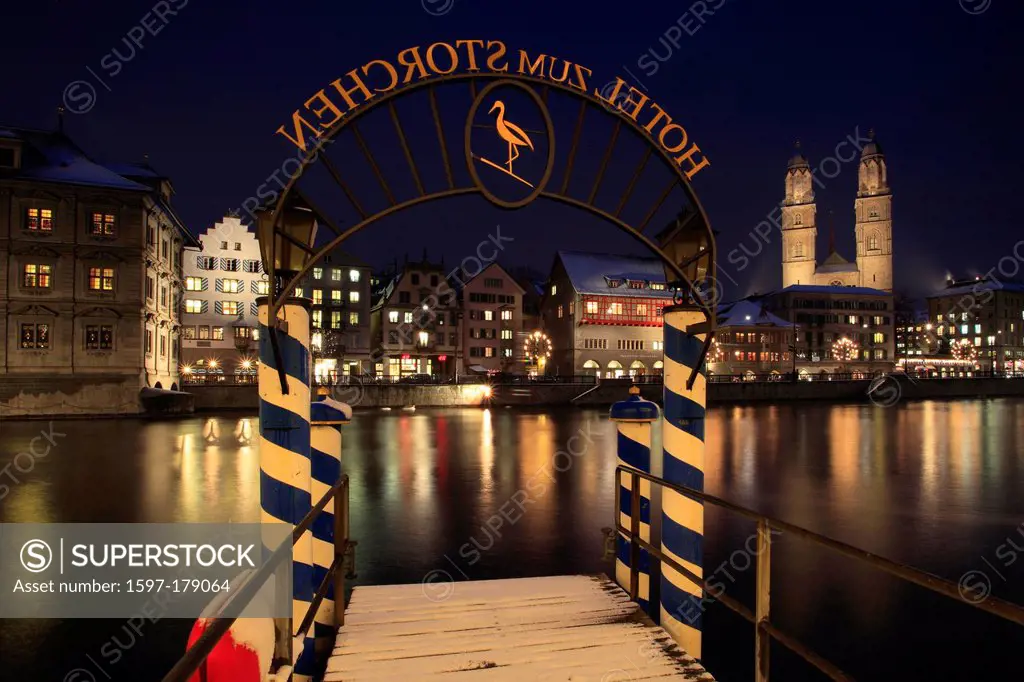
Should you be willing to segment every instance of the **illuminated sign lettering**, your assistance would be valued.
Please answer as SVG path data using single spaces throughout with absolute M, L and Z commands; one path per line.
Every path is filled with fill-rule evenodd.
M 591 100 L 633 121 L 690 179 L 711 163 L 696 144 L 692 143 L 685 128 L 654 101 L 621 78 L 617 78 L 611 92 L 605 94 L 590 81 L 593 72 L 584 66 L 547 54 L 530 55 L 524 49 L 511 56 L 504 42 L 495 40 L 458 40 L 453 44 L 442 42 L 402 49 L 392 60 L 375 59 L 335 80 L 306 100 L 276 132 L 303 151 L 307 152 L 308 140 L 322 136 L 354 111 L 371 102 L 375 97 L 426 79 L 460 73 L 469 75 L 483 72 L 512 75 L 554 83 L 578 91 Z

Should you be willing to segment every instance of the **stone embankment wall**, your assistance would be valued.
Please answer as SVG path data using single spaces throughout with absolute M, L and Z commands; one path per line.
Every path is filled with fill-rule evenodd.
M 340 386 L 332 389 L 331 397 L 359 408 L 402 407 L 412 405 L 419 407 L 477 406 L 492 405 L 539 406 L 561 405 L 604 406 L 625 398 L 631 383 L 627 380 L 606 380 L 597 385 L 561 384 L 539 384 L 527 386 L 495 386 L 489 399 L 480 385 L 390 385 Z M 779 383 L 769 382 L 718 383 L 709 385 L 709 401 L 710 405 L 753 402 L 780 402 L 793 400 L 893 403 L 903 399 L 1010 396 L 1024 395 L 1024 379 L 998 379 L 926 380 L 912 381 L 902 378 L 891 377 L 876 385 L 870 396 L 871 381 L 855 381 Z M 196 396 L 196 410 L 259 409 L 256 386 L 192 386 L 185 389 Z M 661 402 L 662 388 L 660 384 L 640 385 L 642 397 Z
M 102 376 L 83 378 L 42 376 L 37 378 L 4 376 L 0 381 L 0 420 L 60 416 L 119 416 L 140 414 L 139 381 L 135 376 L 127 380 L 123 375 L 106 377 Z

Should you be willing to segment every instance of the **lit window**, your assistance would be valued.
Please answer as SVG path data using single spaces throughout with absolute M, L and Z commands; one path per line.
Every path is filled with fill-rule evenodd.
M 50 347 L 49 324 L 27 323 L 21 324 L 21 336 L 20 347 L 23 349 L 47 349 Z
M 334 329 L 339 329 L 341 326 L 341 311 L 332 311 L 331 316 L 331 327 Z
M 637 304 L 636 309 L 636 314 L 639 316 L 646 316 L 648 313 L 648 308 L 646 304 Z
M 89 289 L 95 291 L 114 291 L 114 272 L 113 268 L 103 268 L 95 267 L 89 269 Z
M 239 303 L 236 301 L 221 301 L 221 313 L 224 315 L 238 315 L 240 308 Z
M 349 278 L 351 282 L 355 283 L 360 281 L 360 271 L 352 268 L 349 272 Z
M 342 303 L 342 291 L 337 289 L 331 291 L 331 303 L 338 304 Z
M 609 315 L 622 315 L 622 303 L 620 302 L 610 303 L 607 313 Z
M 979 324 L 975 324 L 974 328 L 974 332 L 977 333 L 981 333 L 981 325 Z
M 202 301 L 197 299 L 185 299 L 185 305 L 186 313 L 192 313 L 197 314 L 202 312 Z
M 318 329 L 323 327 L 323 310 L 314 310 L 312 313 L 312 326 Z
M 969 313 L 965 312 L 961 312 L 961 321 L 968 321 L 969 319 Z
M 991 335 L 987 337 L 987 345 L 992 346 L 994 346 L 996 342 L 995 339 L 997 338 L 993 335 Z
M 598 310 L 598 303 L 595 301 L 586 301 L 586 312 L 589 314 L 597 314 Z
M 563 318 L 563 307 L 564 306 L 561 305 L 557 306 L 557 316 L 559 319 Z
M 320 351 L 322 347 L 323 336 L 321 332 L 314 332 L 311 337 L 311 344 L 312 348 L 316 351 Z
M 51 232 L 53 228 L 53 213 L 51 209 L 28 208 L 27 210 L 26 223 L 26 229 L 34 231 Z
M 964 335 L 968 334 L 968 325 L 964 324 L 962 325 L 961 326 L 961 334 L 965 334 Z
M 202 291 L 204 287 L 205 279 L 198 277 L 187 277 L 185 281 L 185 286 L 186 290 L 191 291 Z
M 349 301 L 353 303 L 358 303 L 360 299 L 359 291 L 349 291 Z
M 662 291 L 666 289 L 666 284 L 658 282 L 650 282 L 650 289 L 658 291 Z
M 513 310 L 501 310 L 501 320 L 513 320 Z
M 225 293 L 239 293 L 243 291 L 243 284 L 242 280 L 234 279 L 219 279 L 220 286 L 218 290 Z
M 494 347 L 488 346 L 487 345 L 484 349 L 485 353 L 484 352 L 485 357 L 489 358 L 494 357 L 495 353 L 494 351 L 495 351 Z
M 392 310 L 388 312 L 388 321 L 391 323 L 398 323 L 399 319 L 399 311 Z
M 551 288 L 551 295 L 556 295 L 557 293 L 557 285 L 552 285 Z
M 313 270 L 313 278 L 317 280 L 322 279 L 323 275 L 323 269 L 320 267 L 314 267 Z
M 115 215 L 102 213 L 92 213 L 91 234 L 96 235 L 111 236 L 115 234 L 116 220 Z
M 349 325 L 359 325 L 359 312 L 349 312 Z
M 873 336 L 873 342 L 877 344 L 885 342 L 885 335 L 882 333 L 875 333 Z
M 322 304 L 323 300 L 323 291 L 320 289 L 313 289 L 312 294 L 313 305 L 318 305 Z
M 492 310 L 485 310 L 484 313 L 484 318 L 482 318 L 486 321 L 493 321 L 494 317 L 493 312 Z
M 301 287 L 296 287 L 294 290 L 294 296 L 299 298 L 303 297 L 303 288 Z
M 407 323 L 412 323 L 413 321 L 413 313 L 411 312 L 405 312 L 404 315 L 404 322 Z
M 341 281 L 342 271 L 338 268 L 332 268 L 331 273 L 331 277 L 332 281 Z
M 260 295 L 269 295 L 269 281 L 260 281 L 256 283 L 257 293 Z
M 214 326 L 212 329 L 212 339 L 215 340 L 222 341 L 224 338 L 224 327 L 220 326 Z
M 976 346 L 980 346 L 981 344 L 981 337 L 975 337 L 974 340 L 974 345 Z
M 49 288 L 51 284 L 52 265 L 46 264 L 25 264 L 23 271 L 23 286 L 26 288 Z
M 429 344 L 429 333 L 424 331 L 418 332 L 418 345 L 425 346 Z
M 655 350 L 663 350 L 663 341 L 653 341 L 652 344 L 652 349 Z

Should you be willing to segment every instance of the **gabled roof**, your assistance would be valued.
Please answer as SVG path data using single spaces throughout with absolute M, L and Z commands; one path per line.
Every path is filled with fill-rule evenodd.
M 515 278 L 510 275 L 498 262 L 492 262 L 484 268 L 473 277 L 466 281 L 462 282 L 463 286 L 459 288 L 461 293 L 462 288 L 480 277 L 485 273 L 492 268 L 497 268 L 504 274 L 520 292 L 521 295 L 525 295 L 526 291 Z
M 956 284 L 937 291 L 927 298 L 935 298 L 958 295 L 975 295 L 985 292 L 992 292 L 1005 291 L 1017 293 L 1024 293 L 1024 283 L 1009 281 L 1001 282 L 1001 281 L 986 279 L 978 279 L 978 280 L 960 285 Z
M 18 170 L 4 172 L 4 177 L 44 182 L 49 182 L 99 187 L 122 190 L 150 192 L 151 188 L 131 180 L 94 161 L 61 131 L 46 131 L 6 126 L 0 126 L 0 136 L 9 139 L 16 139 L 22 142 L 21 166 Z
M 672 298 L 672 292 L 667 290 L 653 290 L 648 287 L 651 282 L 666 284 L 664 265 L 660 259 L 571 251 L 558 251 L 557 258 L 561 261 L 574 288 L 579 294 L 592 294 L 639 297 L 655 297 Z M 630 288 L 625 281 L 629 279 L 644 281 L 647 286 L 638 289 Z M 619 280 L 621 285 L 614 287 L 610 286 L 609 280 Z
M 742 299 L 737 301 L 720 305 L 717 311 L 717 328 L 755 326 L 793 327 L 792 323 L 773 314 L 764 309 L 762 299 Z

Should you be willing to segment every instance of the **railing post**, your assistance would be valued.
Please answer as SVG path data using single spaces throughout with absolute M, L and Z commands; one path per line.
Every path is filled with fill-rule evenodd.
M 687 333 L 688 326 L 705 322 L 704 313 L 684 304 L 664 308 L 664 366 L 663 477 L 668 482 L 704 491 L 704 431 L 706 396 L 705 367 L 697 368 L 706 334 Z M 704 506 L 701 502 L 671 489 L 665 489 L 662 498 L 661 549 L 697 577 L 703 577 Z M 701 659 L 703 595 L 702 587 L 668 565 L 662 564 L 660 623 L 681 647 L 697 659 Z M 691 388 L 686 385 L 694 368 L 699 370 Z
M 310 471 L 310 317 L 308 299 L 288 298 L 279 309 L 278 321 L 270 322 L 268 298 L 257 299 L 260 331 L 258 382 L 259 404 L 261 492 L 262 517 L 265 522 L 282 522 L 294 527 L 312 510 Z M 312 535 L 306 532 L 293 547 L 292 576 L 292 617 L 286 639 L 288 648 L 293 646 L 294 628 L 300 624 L 311 603 L 316 586 L 313 582 L 313 554 Z M 314 641 L 310 636 L 301 643 L 302 650 L 296 658 L 294 651 L 280 652 L 295 662 L 295 682 L 304 682 L 312 679 L 315 663 Z M 287 394 L 282 389 L 271 335 L 276 336 L 279 358 L 287 378 Z
M 327 397 L 325 387 L 317 390 L 322 399 L 311 405 L 311 461 L 312 499 L 319 500 L 341 478 L 342 426 L 350 422 L 352 413 L 351 407 Z M 346 536 L 336 534 L 336 514 L 342 493 L 340 489 L 329 512 L 327 508 L 312 523 L 313 563 L 313 584 L 319 586 L 325 578 L 338 552 L 338 543 L 344 543 Z M 344 610 L 344 592 L 336 593 L 334 580 L 329 587 L 317 610 L 313 627 L 318 663 L 324 663 L 333 646 L 336 632 L 336 600 L 340 601 L 342 614 Z
M 609 415 L 617 427 L 617 446 L 618 464 L 647 473 L 651 471 L 650 464 L 653 424 L 659 417 L 659 408 L 655 403 L 642 399 L 638 386 L 631 386 L 628 399 L 614 404 Z M 621 532 L 617 538 L 615 574 L 617 584 L 630 591 L 630 596 L 638 602 L 645 612 L 651 615 L 650 594 L 651 562 L 648 552 L 639 548 L 638 544 Z M 624 471 L 619 481 L 619 506 L 616 511 L 621 525 L 628 528 L 646 542 L 651 542 L 651 482 Z
M 769 624 L 770 614 L 770 593 L 771 579 L 770 570 L 771 532 L 767 519 L 762 518 L 758 521 L 757 534 L 756 598 L 755 609 L 755 682 L 769 682 L 769 657 L 771 637 L 765 625 Z

